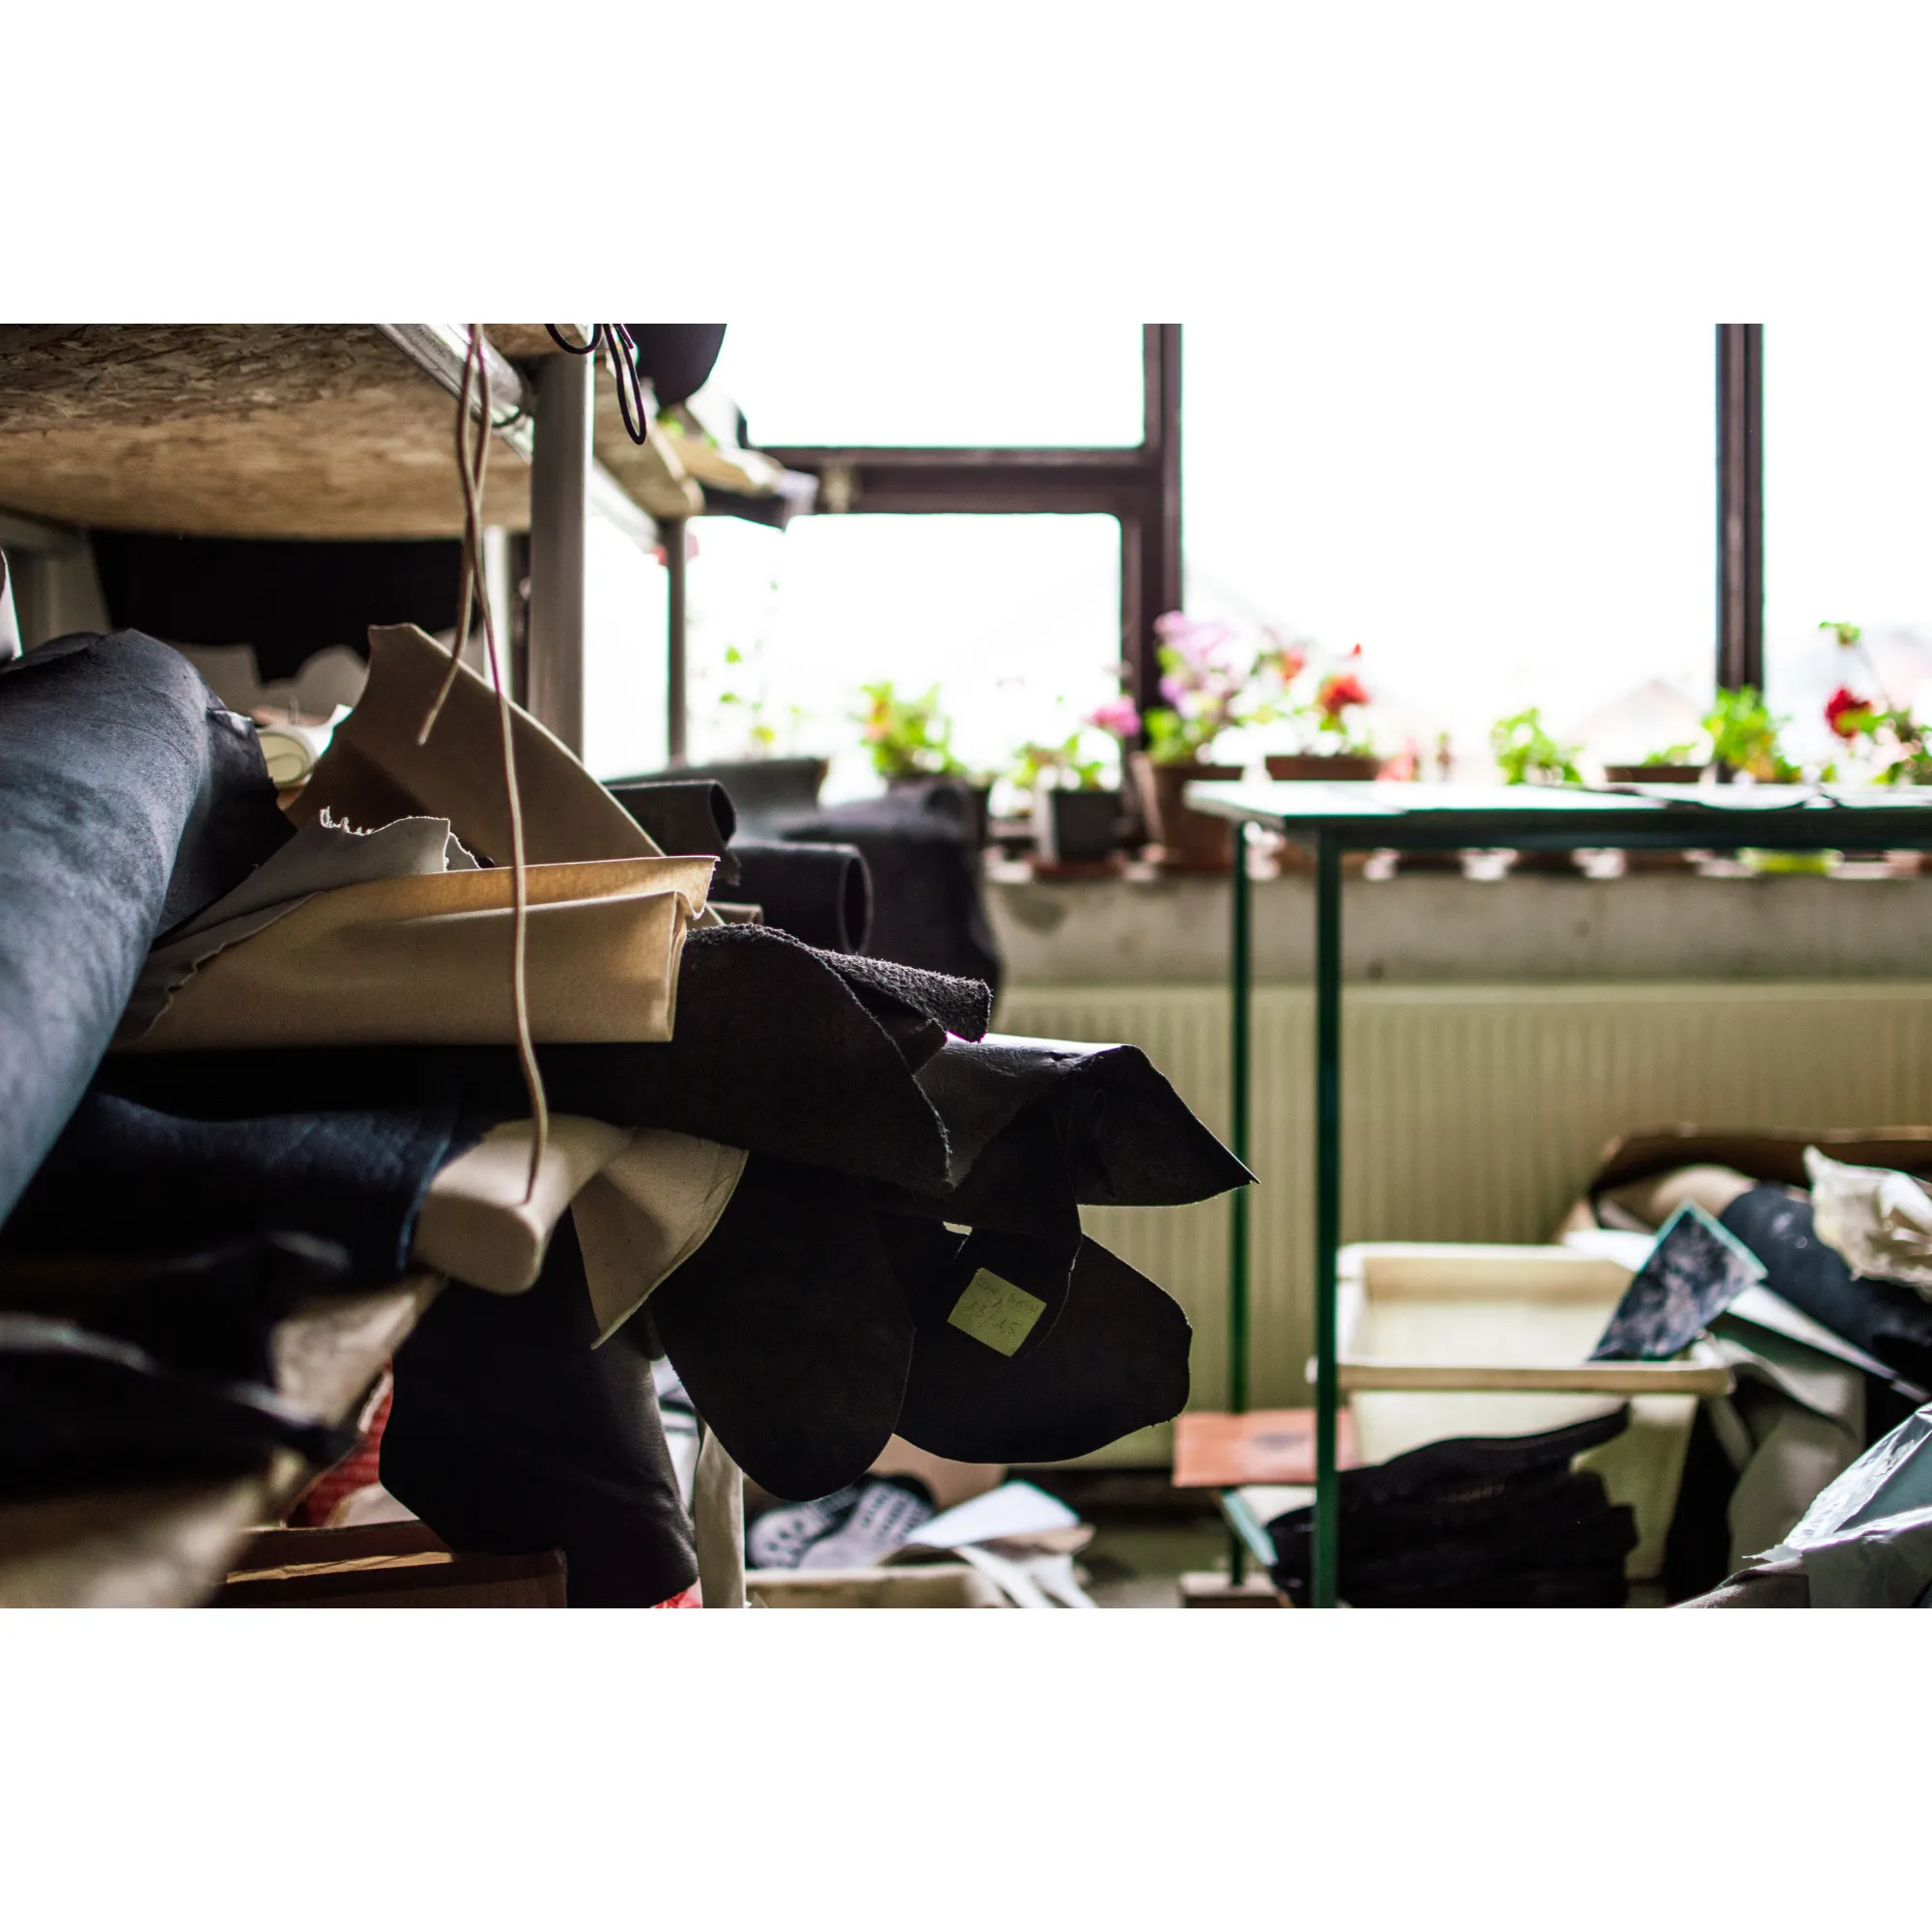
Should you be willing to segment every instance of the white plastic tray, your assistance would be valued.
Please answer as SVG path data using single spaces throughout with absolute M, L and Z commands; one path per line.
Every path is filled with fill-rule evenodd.
M 1699 1344 L 1678 1360 L 1660 1363 L 1593 1363 L 1587 1359 L 1631 1278 L 1627 1265 L 1559 1247 L 1362 1242 L 1341 1250 L 1338 1283 L 1338 1379 L 1353 1409 L 1361 1459 L 1376 1463 L 1430 1442 L 1467 1435 L 1518 1435 L 1551 1430 L 1631 1404 L 1632 1421 L 1625 1434 L 1577 1461 L 1602 1476 L 1612 1500 L 1633 1506 L 1640 1538 L 1626 1566 L 1633 1581 L 1658 1577 L 1698 1399 L 1730 1391 L 1731 1371 Z

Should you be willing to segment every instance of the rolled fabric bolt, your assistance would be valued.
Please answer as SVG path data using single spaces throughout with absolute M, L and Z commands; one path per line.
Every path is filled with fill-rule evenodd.
M 613 797 L 667 854 L 712 856 L 721 859 L 720 879 L 724 883 L 735 883 L 739 874 L 728 848 L 737 827 L 737 814 L 725 786 L 712 779 L 698 779 L 616 782 L 609 787 Z
M 341 1244 L 365 1280 L 384 1280 L 404 1272 L 410 1262 L 410 1234 L 436 1175 L 478 1139 L 485 1122 L 465 1122 L 449 1095 L 430 1095 L 387 1109 L 316 1109 L 297 1093 L 286 1093 L 248 1118 L 210 1122 L 96 1091 L 88 1092 L 0 1232 L 0 1253 L 172 1255 L 227 1240 L 284 1233 Z
M 872 920 L 872 892 L 868 865 L 856 846 L 787 841 L 742 840 L 731 847 L 738 866 L 737 896 L 762 907 L 765 924 L 786 932 L 822 951 L 850 954 L 865 951 Z

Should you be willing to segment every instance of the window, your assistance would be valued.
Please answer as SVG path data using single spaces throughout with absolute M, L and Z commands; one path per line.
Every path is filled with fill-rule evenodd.
M 586 537 L 583 673 L 583 762 L 593 775 L 606 781 L 658 769 L 665 761 L 667 586 L 665 571 L 623 533 L 600 517 L 590 518 Z
M 700 521 L 688 571 L 691 757 L 696 761 L 736 758 L 764 752 L 833 754 L 826 799 L 864 795 L 878 788 L 857 728 L 862 684 L 890 678 L 901 695 L 918 696 L 936 684 L 954 726 L 953 751 L 974 771 L 1005 770 L 1025 739 L 1066 736 L 1081 715 L 1119 690 L 1121 545 L 1119 525 L 1106 516 L 818 516 L 795 521 L 784 534 L 724 519 Z
M 1447 730 L 1463 778 L 1489 778 L 1488 728 L 1498 718 L 1534 703 L 1558 736 L 1583 741 L 1599 759 L 1633 759 L 1692 734 L 1712 692 L 1714 624 L 1712 333 L 1709 325 L 1570 323 L 1551 330 L 1488 312 L 1364 319 L 1312 304 L 1284 316 L 1186 326 L 1183 449 L 1187 609 L 1256 633 L 1263 625 L 1340 653 L 1360 642 L 1378 751 L 1396 753 L 1409 741 L 1430 752 Z
M 1786 740 L 1795 757 L 1819 759 L 1833 754 L 1822 706 L 1838 684 L 1909 709 L 1932 680 L 1932 472 L 1923 451 L 1932 426 L 1932 370 L 1909 323 L 1885 323 L 1861 315 L 1854 321 L 1775 323 L 1766 327 L 1764 351 L 1765 687 L 1773 710 L 1792 718 Z M 1820 623 L 1854 622 L 1863 627 L 1863 662 L 1841 651 Z
M 954 324 L 858 319 L 853 321 L 729 325 L 713 381 L 746 412 L 754 438 L 764 445 L 1013 447 L 1133 446 L 1142 440 L 1142 338 L 1138 325 L 1037 322 Z

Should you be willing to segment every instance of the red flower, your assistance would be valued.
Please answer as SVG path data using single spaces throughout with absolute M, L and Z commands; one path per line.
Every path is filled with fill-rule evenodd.
M 1870 730 L 1874 722 L 1869 702 L 1844 687 L 1840 687 L 1832 695 L 1825 707 L 1825 718 L 1832 730 L 1840 737 L 1849 741 Z
M 1333 674 L 1322 680 L 1317 695 L 1317 704 L 1326 717 L 1334 720 L 1345 708 L 1366 705 L 1372 700 L 1357 676 L 1350 672 L 1344 674 Z

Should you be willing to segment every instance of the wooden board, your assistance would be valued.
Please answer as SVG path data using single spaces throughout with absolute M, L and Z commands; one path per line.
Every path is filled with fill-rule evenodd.
M 258 1474 L 222 1482 L 152 1485 L 0 1504 L 0 1607 L 157 1607 L 202 1604 L 219 1585 L 252 1528 L 276 1517 L 312 1473 L 293 1452 L 279 1451 Z M 437 1291 L 433 1279 L 421 1277 L 372 1293 L 318 1299 L 280 1324 L 273 1339 L 278 1386 L 291 1400 L 327 1421 L 348 1417 Z
M 337 538 L 456 536 L 462 531 L 462 504 L 454 455 L 455 401 L 370 325 L 18 326 L 0 329 L 0 507 L 81 526 L 242 537 Z M 499 442 L 493 451 L 485 522 L 519 530 L 528 526 L 529 467 Z
M 1173 1483 L 1176 1489 L 1223 1488 L 1253 1484 L 1308 1484 L 1316 1481 L 1315 1409 L 1261 1409 L 1238 1414 L 1202 1410 L 1187 1411 L 1176 1419 Z M 1338 1467 L 1353 1467 L 1357 1460 L 1351 1414 L 1344 1408 L 1337 1416 Z

